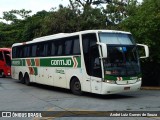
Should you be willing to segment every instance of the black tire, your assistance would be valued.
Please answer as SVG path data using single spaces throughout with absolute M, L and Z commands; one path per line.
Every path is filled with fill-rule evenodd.
M 82 95 L 81 86 L 80 82 L 77 78 L 73 78 L 71 81 L 70 88 L 73 94 L 78 95 Z
M 0 76 L 1 78 L 5 78 L 7 76 L 4 75 L 4 71 L 2 70 L 0 70 Z
M 26 73 L 24 77 L 25 84 L 28 86 L 30 86 L 31 85 L 29 75 Z
M 23 74 L 21 72 L 19 75 L 19 80 L 23 85 L 25 82 L 23 76 Z
M 3 74 L 2 78 L 6 78 L 5 74 L 4 76 Z

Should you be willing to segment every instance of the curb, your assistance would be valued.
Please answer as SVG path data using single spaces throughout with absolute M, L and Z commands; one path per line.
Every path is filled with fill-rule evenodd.
M 160 90 L 160 87 L 152 86 L 154 87 L 150 86 L 152 87 L 148 86 L 150 87 L 145 86 L 140 88 L 142 89 L 140 90 Z

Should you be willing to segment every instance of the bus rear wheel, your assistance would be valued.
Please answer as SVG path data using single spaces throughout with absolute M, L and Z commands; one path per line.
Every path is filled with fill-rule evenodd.
M 23 74 L 21 72 L 19 75 L 19 80 L 23 85 L 25 82 L 23 76 Z
M 28 86 L 30 86 L 31 85 L 29 75 L 26 73 L 24 77 L 25 84 Z
M 80 82 L 77 78 L 73 78 L 71 81 L 70 88 L 73 94 L 78 95 L 82 95 L 81 86 Z

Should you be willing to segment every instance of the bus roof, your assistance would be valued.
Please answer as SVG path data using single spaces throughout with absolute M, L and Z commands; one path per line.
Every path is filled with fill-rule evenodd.
M 13 47 L 15 46 L 27 44 L 40 42 L 45 41 L 51 40 L 55 39 L 68 37 L 82 34 L 93 33 L 103 32 L 112 33 L 117 33 L 132 34 L 129 32 L 122 31 L 112 30 L 84 30 L 86 31 L 82 31 L 70 33 L 61 33 L 50 35 L 37 38 L 36 38 L 31 41 L 30 41 L 23 43 L 16 43 L 11 46 Z
M 0 48 L 0 51 L 11 51 L 11 48 Z

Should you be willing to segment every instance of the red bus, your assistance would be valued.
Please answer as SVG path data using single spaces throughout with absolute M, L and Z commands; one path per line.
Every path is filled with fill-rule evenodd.
M 11 75 L 11 48 L 0 48 L 0 77 L 12 76 Z

